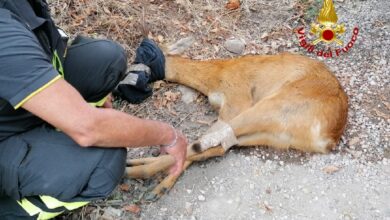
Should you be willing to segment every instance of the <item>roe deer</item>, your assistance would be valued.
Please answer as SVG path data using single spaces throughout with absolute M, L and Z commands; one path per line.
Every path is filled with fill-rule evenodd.
M 187 147 L 187 159 L 185 163 L 185 170 L 192 162 L 223 155 L 231 146 L 255 146 L 264 145 L 281 149 L 292 148 L 307 152 L 314 152 L 325 153 L 334 148 L 342 135 L 347 119 L 348 103 L 346 95 L 336 78 L 323 63 L 303 56 L 285 53 L 277 55 L 262 55 L 246 56 L 223 60 L 198 61 L 170 55 L 166 56 L 166 80 L 192 87 L 207 96 L 211 105 L 219 111 L 218 121 L 196 142 Z M 168 155 L 163 155 L 158 157 L 136 159 L 129 162 L 133 166 L 126 169 L 126 176 L 136 178 L 148 178 L 160 171 L 166 170 L 174 163 L 174 159 Z M 158 198 L 173 186 L 179 176 L 169 175 L 147 196 L 147 200 L 153 200 Z

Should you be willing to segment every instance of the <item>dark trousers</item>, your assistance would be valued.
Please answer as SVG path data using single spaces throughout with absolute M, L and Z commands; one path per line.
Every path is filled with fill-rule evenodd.
M 0 219 L 15 219 L 32 218 L 15 202 L 23 198 L 29 198 L 40 203 L 39 196 L 44 195 L 50 196 L 64 202 L 89 201 L 96 199 L 107 197 L 118 184 L 124 172 L 125 167 L 126 149 L 110 148 L 81 147 L 67 135 L 47 124 L 43 124 L 35 128 L 8 138 L 0 143 L 0 165 L 6 167 L 7 177 L 5 186 L 0 187 L 5 189 L 4 195 L 0 195 Z M 116 87 L 126 70 L 126 56 L 122 47 L 112 41 L 104 40 L 95 40 L 83 37 L 77 37 L 73 43 L 68 49 L 64 64 L 65 80 L 75 87 L 88 102 L 97 102 L 106 96 Z M 36 205 L 45 210 L 44 203 Z

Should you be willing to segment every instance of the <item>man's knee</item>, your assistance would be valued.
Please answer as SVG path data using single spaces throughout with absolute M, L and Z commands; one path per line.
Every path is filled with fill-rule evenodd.
M 101 61 L 106 64 L 113 65 L 122 70 L 126 69 L 127 59 L 125 51 L 123 47 L 117 43 L 113 41 L 106 39 L 95 39 L 82 36 L 77 36 L 68 49 L 68 56 L 73 56 L 72 52 L 73 53 L 77 53 L 77 55 L 84 55 L 86 59 L 86 57 L 90 57 L 97 61 Z M 94 63 L 97 65 L 98 63 Z
M 116 87 L 116 86 L 123 77 L 127 68 L 127 59 L 124 49 L 118 44 L 109 40 L 93 39 L 85 37 L 79 36 L 74 41 L 68 50 L 64 65 L 65 73 L 65 79 L 77 89 L 87 101 L 92 102 L 98 101 L 104 97 Z
M 117 43 L 113 41 L 104 39 L 91 39 L 90 41 L 80 45 L 81 47 L 85 47 L 85 50 L 89 49 L 88 50 L 97 62 L 102 61 L 100 62 L 105 63 L 110 67 L 117 70 L 122 72 L 126 71 L 127 65 L 127 59 L 126 54 L 124 48 Z

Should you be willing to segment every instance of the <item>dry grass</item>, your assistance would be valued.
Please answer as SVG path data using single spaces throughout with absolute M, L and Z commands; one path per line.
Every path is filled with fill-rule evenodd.
M 291 46 L 291 42 L 278 42 L 281 36 L 291 38 L 293 28 L 283 23 L 275 23 L 271 18 L 277 4 L 285 11 L 294 7 L 290 3 L 275 3 L 271 4 L 266 2 L 253 0 L 243 0 L 240 8 L 236 10 L 230 10 L 225 7 L 226 2 L 222 0 L 215 1 L 207 0 L 198 1 L 182 0 L 84 0 L 77 1 L 71 0 L 59 1 L 49 0 L 53 15 L 57 24 L 73 37 L 80 34 L 101 38 L 109 38 L 122 44 L 131 59 L 138 44 L 147 31 L 148 36 L 161 44 L 171 43 L 186 36 L 194 36 L 197 40 L 193 48 L 186 55 L 196 59 L 203 59 L 233 56 L 223 49 L 223 42 L 229 38 L 241 38 L 247 43 L 245 53 L 256 54 L 273 53 L 280 50 L 278 46 Z M 273 36 L 277 43 L 268 42 L 261 39 L 262 34 L 276 34 L 276 36 L 268 35 L 267 40 Z M 265 18 L 258 15 L 265 13 L 270 15 Z M 287 19 L 292 17 L 288 14 L 284 14 Z

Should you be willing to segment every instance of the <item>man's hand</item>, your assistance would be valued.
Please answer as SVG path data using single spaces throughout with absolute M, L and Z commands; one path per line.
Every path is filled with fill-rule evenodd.
M 170 147 L 161 147 L 161 152 L 163 153 L 167 153 L 175 158 L 175 163 L 170 169 L 170 174 L 175 175 L 180 175 L 183 169 L 184 163 L 186 159 L 187 149 L 187 140 L 183 134 L 179 131 L 175 131 L 177 132 L 177 140 L 176 144 Z

